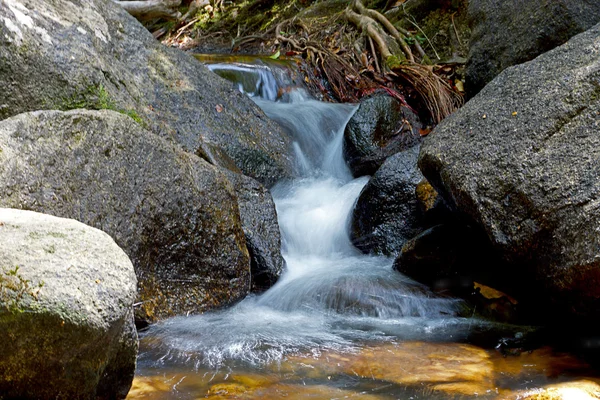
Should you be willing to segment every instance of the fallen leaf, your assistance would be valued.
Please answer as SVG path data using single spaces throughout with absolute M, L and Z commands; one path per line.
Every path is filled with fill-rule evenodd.
M 458 91 L 462 93 L 463 91 L 464 93 L 464 85 L 462 81 L 457 79 L 456 81 L 455 79 L 455 86 Z
M 488 118 L 487 117 L 487 115 L 485 114 L 481 117 L 484 119 Z
M 419 129 L 419 132 L 420 136 L 424 136 L 428 135 L 431 131 L 431 129 L 427 128 L 425 129 Z
M 519 112 L 516 111 L 512 112 L 512 116 L 516 116 L 518 113 Z
M 223 106 L 221 104 L 217 104 L 215 107 L 216 111 L 219 113 L 221 113 L 223 110 Z
M 278 59 L 280 55 L 280 51 L 279 50 L 274 54 L 272 55 L 268 58 L 274 59 Z

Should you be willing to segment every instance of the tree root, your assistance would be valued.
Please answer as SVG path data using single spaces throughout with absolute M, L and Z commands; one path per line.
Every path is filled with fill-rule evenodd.
M 462 96 L 453 90 L 451 86 L 433 72 L 433 67 L 419 64 L 403 64 L 394 68 L 393 72 L 397 74 L 399 79 L 406 81 L 409 85 L 413 87 L 420 96 L 430 113 L 434 123 L 437 124 L 459 107 L 462 103 Z
M 433 73 L 433 68 L 416 62 L 412 51 L 407 42 L 407 37 L 411 37 L 408 31 L 401 32 L 384 16 L 377 11 L 368 9 L 358 0 L 354 0 L 350 6 L 345 10 L 345 16 L 349 22 L 355 25 L 367 36 L 371 51 L 374 53 L 373 44 L 374 42 L 381 57 L 384 72 L 396 79 L 410 84 L 420 96 L 431 115 L 433 122 L 437 124 L 462 104 L 462 96 L 454 91 L 450 85 L 437 75 Z M 416 40 L 412 40 L 416 51 L 423 60 L 425 53 Z M 391 50 L 394 45 L 401 50 L 401 54 L 395 53 Z M 374 54 L 376 68 L 379 72 L 376 53 Z

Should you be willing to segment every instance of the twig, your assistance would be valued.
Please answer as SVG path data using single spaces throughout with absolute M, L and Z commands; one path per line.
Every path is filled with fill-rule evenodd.
M 369 35 L 368 38 L 368 39 L 373 57 L 377 73 L 380 74 L 381 72 L 379 65 L 378 60 L 377 54 L 374 47 L 373 41 Z
M 409 15 L 408 16 L 408 21 L 416 27 L 423 35 L 431 47 L 437 59 L 439 60 L 441 59 L 434 47 L 432 43 L 429 39 L 427 35 L 425 33 L 416 22 L 415 22 L 413 17 Z
M 451 14 L 451 20 L 454 31 L 455 34 L 459 44 L 462 48 L 463 44 L 462 43 L 459 35 L 455 24 L 454 21 L 454 16 L 456 13 L 456 12 Z
M 196 18 L 194 19 L 182 27 L 183 28 L 178 29 L 178 32 L 174 39 L 178 39 L 188 27 L 194 24 L 200 20 L 200 18 Z

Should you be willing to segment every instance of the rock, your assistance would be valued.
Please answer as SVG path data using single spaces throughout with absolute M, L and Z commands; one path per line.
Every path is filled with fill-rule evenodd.
M 274 284 L 282 273 L 284 262 L 281 252 L 281 240 L 275 205 L 270 192 L 257 181 L 246 176 L 227 171 L 226 175 L 232 183 L 236 191 L 242 226 L 251 260 L 251 279 L 252 291 L 259 292 L 266 290 Z
M 422 216 L 426 226 L 431 226 L 448 222 L 454 222 L 455 217 L 445 203 L 443 199 L 424 177 L 416 186 L 415 191 L 418 209 Z
M 539 55 L 564 43 L 571 37 L 588 29 L 600 22 L 600 2 L 587 0 L 512 0 L 499 2 L 495 0 L 469 0 L 468 11 L 471 19 L 472 31 L 466 73 L 466 83 L 468 95 L 473 96 L 504 69 L 533 59 Z
M 363 189 L 357 201 L 352 218 L 351 237 L 354 245 L 364 252 L 391 255 L 397 255 L 400 251 L 404 242 L 414 236 L 422 229 L 415 191 L 417 185 L 423 178 L 416 165 L 419 149 L 417 146 L 389 157 Z
M 595 321 L 600 315 L 600 201 L 600 84 L 600 24 L 573 38 L 565 44 L 529 62 L 505 70 L 462 108 L 442 122 L 426 139 L 421 150 L 419 165 L 424 175 L 451 206 L 483 228 L 494 246 L 512 268 L 491 271 L 496 277 L 508 276 L 513 278 L 513 289 L 523 289 L 524 294 L 541 306 L 537 313 L 547 310 L 549 319 L 556 322 L 567 316 L 575 316 L 584 321 Z
M 0 208 L 0 318 L 0 339 L 5 345 L 0 348 L 0 398 L 65 399 L 116 399 L 125 397 L 131 385 L 135 369 L 138 346 L 132 307 L 136 294 L 136 277 L 131 261 L 107 234 L 76 221 L 28 211 Z
M 400 272 L 430 287 L 436 291 L 449 292 L 458 295 L 465 291 L 470 292 L 473 288 L 473 274 L 480 265 L 478 257 L 474 253 L 478 251 L 472 240 L 474 236 L 467 227 L 456 224 L 437 225 L 422 232 L 404 243 L 401 254 L 396 258 L 393 267 Z
M 250 263 L 238 210 L 237 198 L 228 179 L 214 167 L 195 155 L 185 152 L 178 146 L 150 133 L 130 118 L 113 111 L 74 110 L 69 112 L 45 111 L 22 114 L 0 122 L 0 205 L 6 207 L 43 211 L 57 216 L 73 218 L 107 232 L 127 253 L 135 266 L 139 287 L 137 316 L 144 319 L 161 318 L 176 314 L 193 313 L 230 304 L 244 297 L 250 288 Z
M 25 0 L 13 0 L 0 4 L 0 83 L 4 93 L 0 101 L 0 119 L 39 109 L 111 109 L 128 115 L 145 127 L 165 138 L 176 141 L 187 151 L 201 155 L 214 154 L 215 147 L 222 149 L 245 174 L 253 177 L 269 187 L 281 178 L 290 176 L 292 172 L 288 137 L 248 97 L 242 94 L 229 83 L 211 72 L 191 56 L 159 44 L 147 30 L 125 11 L 109 0 L 78 1 L 72 0 L 51 0 L 33 3 Z M 212 162 L 219 163 L 220 157 L 206 157 Z
M 421 125 L 418 118 L 414 112 L 394 98 L 386 95 L 376 95 L 361 102 L 359 107 L 346 126 L 344 134 L 344 154 L 354 176 L 373 175 L 389 156 L 414 146 L 420 142 L 421 138 L 419 132 Z

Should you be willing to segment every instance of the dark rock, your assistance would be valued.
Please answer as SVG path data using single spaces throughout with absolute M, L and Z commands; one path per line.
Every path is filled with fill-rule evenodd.
M 487 238 L 466 225 L 455 221 L 454 223 L 448 223 L 434 226 L 405 242 L 401 253 L 396 259 L 393 267 L 400 272 L 430 287 L 436 291 L 459 295 L 469 294 L 473 289 L 473 280 L 488 281 L 485 277 L 485 271 L 482 267 L 494 262 L 493 255 L 493 250 L 486 241 Z
M 248 97 L 242 94 L 229 83 L 211 72 L 191 56 L 156 42 L 150 33 L 124 10 L 108 0 L 78 1 L 51 0 L 40 2 L 15 0 L 0 4 L 0 85 L 3 94 L 0 100 L 0 119 L 38 109 L 111 109 L 129 115 L 143 126 L 165 138 L 178 142 L 186 151 L 210 153 L 216 147 L 223 150 L 239 169 L 269 187 L 281 178 L 290 176 L 292 172 L 288 137 Z M 219 162 L 220 158 L 216 157 L 211 162 Z
M 442 197 L 424 177 L 417 185 L 415 189 L 415 193 L 416 197 L 418 210 L 423 217 L 423 220 L 426 226 L 432 226 L 447 222 L 454 222 L 455 217 L 452 212 L 448 207 Z
M 280 276 L 283 268 L 284 262 L 281 252 L 281 239 L 275 206 L 270 192 L 263 186 L 255 180 L 246 176 L 230 172 L 225 172 L 236 190 L 242 226 L 245 236 L 251 262 L 251 289 L 255 292 L 261 292 L 272 286 Z
M 505 70 L 462 108 L 442 122 L 426 139 L 422 148 L 419 165 L 425 176 L 449 204 L 482 227 L 494 246 L 513 268 L 493 271 L 498 276 L 513 276 L 513 285 L 541 305 L 539 311 L 548 310 L 555 321 L 562 316 L 575 316 L 585 321 L 596 321 L 600 316 L 600 195 L 600 55 L 599 49 L 600 24 L 573 38 L 565 44 L 529 62 Z
M 389 156 L 414 146 L 421 142 L 420 131 L 421 125 L 415 113 L 394 98 L 386 95 L 377 95 L 361 102 L 359 107 L 346 126 L 344 134 L 344 154 L 354 176 L 373 175 Z
M 595 0 L 510 0 L 506 1 L 488 0 L 469 0 L 469 9 L 472 28 L 472 33 L 466 73 L 466 88 L 469 95 L 473 96 L 504 69 L 533 59 L 539 55 L 564 43 L 573 36 L 590 28 L 600 21 L 600 2 Z
M 476 315 L 502 322 L 519 323 L 516 300 L 505 294 L 486 285 L 492 285 L 502 287 L 507 287 L 507 281 L 515 277 L 503 278 L 491 277 L 487 270 L 498 270 L 503 268 L 502 260 L 495 252 L 484 233 L 455 219 L 451 220 L 447 217 L 447 222 L 431 227 L 405 243 L 400 254 L 394 262 L 393 268 L 415 280 L 428 286 L 437 293 L 462 298 L 468 301 L 470 308 L 465 316 L 470 317 Z
M 180 147 L 146 131 L 130 118 L 112 111 L 75 110 L 70 112 L 46 111 L 22 114 L 0 122 L 0 206 L 43 211 L 57 216 L 73 218 L 107 232 L 127 252 L 135 267 L 139 284 L 138 301 L 143 302 L 136 316 L 143 318 L 160 318 L 176 314 L 201 311 L 229 304 L 242 298 L 248 293 L 250 285 L 250 263 L 238 210 L 237 198 L 229 180 L 214 167 L 198 157 L 183 151 Z
M 415 191 L 416 186 L 424 178 L 416 166 L 419 149 L 419 145 L 407 150 L 396 154 L 388 158 L 363 189 L 358 199 L 353 213 L 351 235 L 354 245 L 364 252 L 391 255 L 398 255 L 405 241 L 415 236 L 422 228 Z
M 107 234 L 76 221 L 28 211 L 0 208 L 0 319 L 0 341 L 6 345 L 0 347 L 0 398 L 58 399 L 124 399 L 129 390 L 134 376 L 138 346 L 137 333 L 134 326 L 132 305 L 136 295 L 136 278 L 132 262 Z

